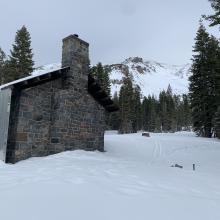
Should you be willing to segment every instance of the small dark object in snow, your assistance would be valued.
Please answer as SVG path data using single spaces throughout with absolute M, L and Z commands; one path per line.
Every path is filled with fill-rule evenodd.
M 174 167 L 181 168 L 182 170 L 183 166 L 176 164 L 171 166 L 172 167 Z
M 143 135 L 141 136 L 150 137 L 150 134 L 146 132 L 145 132 L 141 134 Z
M 195 171 L 195 164 L 193 164 L 193 171 Z

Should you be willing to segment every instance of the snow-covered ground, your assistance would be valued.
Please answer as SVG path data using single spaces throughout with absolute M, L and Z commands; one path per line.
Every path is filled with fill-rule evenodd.
M 42 158 L 34 158 L 11 165 L 0 163 L 0 219 L 7 220 L 59 220 L 63 219 L 69 220 L 154 220 L 220 220 L 220 141 L 212 139 L 198 138 L 192 133 L 160 134 L 151 134 L 151 138 L 143 137 L 139 134 L 118 135 L 113 132 L 108 132 L 105 137 L 106 153 L 77 151 L 63 153 Z M 184 169 L 174 168 L 170 166 L 177 163 Z M 196 163 L 196 171 L 192 170 L 192 163 Z

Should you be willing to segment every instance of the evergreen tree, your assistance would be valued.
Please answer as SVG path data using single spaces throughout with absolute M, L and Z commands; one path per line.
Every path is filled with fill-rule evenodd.
M 184 94 L 182 96 L 178 95 L 175 95 L 173 96 L 175 109 L 174 115 L 175 115 L 174 119 L 175 123 L 175 127 L 174 131 L 180 131 L 184 130 L 188 131 L 191 130 L 191 112 L 189 99 L 188 95 Z
M 133 130 L 136 131 L 140 130 L 142 128 L 141 115 L 141 91 L 139 86 L 137 86 L 134 88 L 133 99 L 133 105 L 132 103 L 134 110 L 133 109 L 134 114 L 133 125 Z
M 198 135 L 207 137 L 211 137 L 213 132 L 213 118 L 218 106 L 219 98 L 218 91 L 218 86 L 216 81 L 219 75 L 219 43 L 214 37 L 210 37 L 205 28 L 201 23 L 199 29 L 197 33 L 195 46 L 193 51 L 194 53 L 192 61 L 193 61 L 192 68 L 192 75 L 190 78 L 190 97 L 192 109 L 192 114 L 193 126 Z
M 203 128 L 204 106 L 202 102 L 201 101 L 202 96 L 204 95 L 203 92 L 206 88 L 205 87 L 205 83 L 203 82 L 204 76 L 203 77 L 204 73 L 205 53 L 206 49 L 208 41 L 209 41 L 209 36 L 205 29 L 205 28 L 201 23 L 195 39 L 195 44 L 193 52 L 195 53 L 192 60 L 193 62 L 191 69 L 193 75 L 189 78 L 190 82 L 190 86 L 189 88 L 190 92 L 190 96 L 192 109 L 192 113 L 193 125 L 195 132 L 199 135 L 203 135 Z
M 161 91 L 163 92 L 160 92 L 159 97 L 159 111 L 158 113 L 160 117 L 161 121 L 161 128 L 162 132 L 166 132 L 168 131 L 168 127 L 169 121 L 168 123 L 167 104 L 167 95 L 165 91 Z
M 219 105 L 217 112 L 216 111 L 214 121 L 215 135 L 216 137 L 220 138 L 220 107 Z
M 208 0 L 211 4 L 212 8 L 213 8 L 215 13 L 213 15 L 205 16 L 204 17 L 211 22 L 210 25 L 211 26 L 215 26 L 220 24 L 220 0 Z
M 219 56 L 218 59 L 218 67 L 216 66 L 217 67 L 215 73 L 215 91 L 214 93 L 216 94 L 215 99 L 219 101 L 216 102 L 216 109 L 217 109 L 215 113 L 215 117 L 213 121 L 215 129 L 216 131 L 216 127 L 217 129 L 219 125 L 218 123 L 218 119 L 220 104 L 220 75 L 219 71 L 220 69 L 220 65 Z M 211 4 L 212 8 L 213 8 L 215 13 L 212 15 L 208 16 L 204 16 L 206 19 L 210 21 L 210 26 L 215 26 L 220 24 L 220 0 L 209 0 L 209 1 Z M 219 137 L 220 139 L 220 135 L 216 135 Z M 217 116 L 217 120 L 216 118 Z
M 206 79 L 207 93 L 208 91 L 207 97 L 205 100 L 207 108 L 207 114 L 209 117 L 210 122 L 209 123 L 211 127 L 211 133 L 213 133 L 213 126 L 214 128 L 213 120 L 214 116 L 218 109 L 218 106 L 220 106 L 220 49 L 218 40 L 215 37 L 211 36 L 207 47 L 207 58 L 206 69 L 207 67 L 206 74 Z
M 97 81 L 100 85 L 101 86 L 103 87 L 103 80 L 104 76 L 103 78 L 104 73 L 104 69 L 101 62 L 99 62 L 96 67 L 96 72 L 95 73 Z
M 103 78 L 103 87 L 106 93 L 110 96 L 111 96 L 111 88 L 109 76 L 110 70 L 107 66 L 104 67 Z
M 32 49 L 31 48 L 31 39 L 30 34 L 25 26 L 24 26 L 19 30 L 17 32 L 15 38 L 15 42 L 13 45 L 13 49 L 11 50 L 11 54 L 10 59 L 8 65 L 9 70 L 11 73 L 13 80 L 28 76 L 33 70 L 34 65 Z
M 102 63 L 99 62 L 95 67 L 94 65 L 91 69 L 90 67 L 90 73 L 97 81 L 97 82 L 101 87 L 109 96 L 111 95 L 110 92 L 110 84 L 109 73 L 110 71 L 108 67 L 107 66 L 103 67 Z
M 131 79 L 129 77 L 125 77 L 123 80 L 123 84 L 120 90 L 119 99 L 120 117 L 121 121 L 119 133 L 132 133 L 137 131 L 134 131 L 133 123 L 134 117 L 133 97 L 133 88 Z
M 184 130 L 190 130 L 191 126 L 191 115 L 189 99 L 188 95 L 183 95 L 182 97 L 178 95 L 172 94 L 172 90 L 169 85 L 167 91 L 162 91 L 159 96 L 159 101 L 153 96 L 144 97 L 142 104 L 142 126 L 144 130 L 152 132 L 174 132 Z
M 151 112 L 150 127 L 150 131 L 155 132 L 161 132 L 161 120 L 159 116 L 159 103 L 157 99 L 153 96 L 151 98 Z
M 170 85 L 169 84 L 166 92 L 166 104 L 167 102 L 166 106 L 167 106 L 166 112 L 167 110 L 166 115 L 167 115 L 166 118 L 166 131 L 172 131 L 172 132 L 176 131 L 176 113 L 175 115 L 176 108 L 173 96 L 172 89 Z
M 182 123 L 181 124 L 181 129 L 188 130 L 190 130 L 191 124 L 191 114 L 190 103 L 189 96 L 185 94 L 183 94 L 182 97 L 182 102 L 180 104 L 179 109 L 180 107 L 182 111 L 181 112 L 181 117 L 180 115 Z
M 169 85 L 167 89 L 167 91 L 162 91 L 159 95 L 159 111 L 158 113 L 160 117 L 161 121 L 161 128 L 163 132 L 171 132 L 176 131 L 177 126 L 176 121 L 177 120 L 175 101 L 172 93 L 172 89 L 170 85 Z
M 158 114 L 157 108 L 158 104 L 158 102 L 155 98 L 154 96 L 149 96 L 146 98 L 145 96 L 142 103 L 142 126 L 144 130 L 152 132 L 159 131 L 160 131 L 161 123 L 160 118 Z
M 149 131 L 149 114 L 150 116 L 149 111 L 150 107 L 149 106 L 149 96 L 148 98 L 144 97 L 142 104 L 141 113 L 142 111 L 142 129 L 146 130 L 144 131 Z
M 115 112 L 110 113 L 108 121 L 108 125 L 110 129 L 115 130 L 119 130 L 120 126 L 120 121 L 121 123 L 119 111 L 117 111 Z M 116 91 L 113 97 L 113 101 L 118 107 L 119 105 L 119 99 L 117 93 Z
M 6 60 L 6 56 L 3 50 L 0 48 L 0 85 L 4 83 L 5 79 L 5 70 Z

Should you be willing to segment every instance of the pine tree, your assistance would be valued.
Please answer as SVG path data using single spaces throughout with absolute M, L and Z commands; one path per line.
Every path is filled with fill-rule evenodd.
M 110 70 L 107 66 L 104 67 L 103 76 L 103 87 L 106 93 L 110 96 L 111 96 L 111 88 L 109 76 Z
M 190 130 L 191 124 L 191 114 L 190 103 L 189 96 L 185 94 L 183 94 L 182 97 L 182 103 L 181 101 L 182 111 L 181 115 L 182 121 L 182 128 L 185 130 Z
M 182 99 L 179 95 L 172 94 L 172 89 L 169 85 L 167 91 L 162 91 L 159 96 L 159 101 L 153 96 L 144 97 L 142 104 L 142 128 L 147 131 L 154 132 L 174 132 L 183 130 L 190 130 L 191 124 L 191 115 L 189 99 L 188 95 L 183 95 Z
M 216 137 L 220 138 L 220 107 L 219 105 L 217 112 L 216 111 L 214 121 L 215 133 Z
M 161 126 L 160 118 L 157 110 L 158 104 L 158 102 L 154 96 L 147 96 L 149 97 L 144 97 L 142 104 L 142 126 L 144 130 L 152 132 L 159 131 Z
M 134 131 L 133 123 L 134 117 L 133 95 L 133 87 L 131 79 L 129 77 L 125 77 L 123 80 L 123 84 L 120 90 L 119 99 L 120 117 L 121 121 L 119 133 L 132 133 L 137 131 Z
M 96 72 L 95 73 L 97 81 L 100 85 L 101 86 L 103 87 L 103 81 L 104 69 L 101 62 L 99 62 L 96 67 Z
M 181 131 L 183 128 L 184 130 L 183 126 L 184 122 L 182 121 L 184 121 L 184 117 L 183 102 L 181 100 L 180 95 L 175 95 L 174 93 L 173 98 L 173 99 L 175 107 L 175 131 Z
M 161 121 L 161 128 L 162 132 L 166 132 L 168 131 L 168 127 L 169 121 L 168 123 L 169 118 L 168 120 L 167 109 L 167 95 L 165 91 L 161 91 L 163 92 L 160 92 L 159 97 L 159 111 L 158 113 L 160 117 Z
M 213 120 L 214 116 L 218 109 L 218 106 L 220 106 L 220 49 L 218 40 L 215 37 L 211 36 L 207 47 L 207 60 L 206 69 L 207 67 L 206 75 L 206 79 L 207 93 L 208 91 L 206 102 L 207 108 L 207 112 L 209 116 L 210 123 L 209 123 L 211 127 L 211 133 L 213 133 Z
M 120 126 L 120 120 L 121 122 L 119 111 L 114 112 L 110 113 L 108 121 L 108 125 L 110 129 L 115 130 L 119 130 Z M 117 93 L 116 91 L 113 97 L 113 101 L 115 105 L 116 104 L 118 107 L 119 105 L 119 99 Z
M 159 111 L 158 113 L 160 117 L 161 121 L 161 128 L 163 132 L 173 132 L 177 130 L 177 107 L 175 104 L 175 98 L 172 92 L 172 89 L 170 85 L 169 85 L 167 89 L 167 91 L 162 91 L 159 95 Z
M 209 40 L 209 36 L 205 29 L 205 28 L 201 23 L 195 39 L 195 44 L 193 52 L 195 53 L 192 60 L 193 62 L 191 69 L 193 75 L 189 78 L 190 82 L 190 86 L 189 88 L 190 92 L 190 96 L 192 109 L 192 113 L 193 125 L 195 132 L 199 135 L 204 135 L 203 127 L 204 123 L 203 124 L 204 110 L 204 106 L 201 100 L 204 94 L 203 93 L 206 88 L 205 89 L 205 85 L 203 82 L 204 76 L 204 68 L 205 58 L 206 60 L 205 54 L 206 46 Z
M 197 33 L 195 46 L 193 51 L 194 53 L 192 61 L 193 61 L 192 68 L 192 75 L 190 78 L 190 99 L 192 108 L 192 112 L 193 126 L 197 134 L 203 136 L 207 137 L 211 137 L 213 132 L 213 121 L 214 113 L 216 112 L 219 100 L 218 90 L 218 86 L 216 80 L 219 75 L 219 43 L 214 37 L 210 37 L 205 28 L 201 23 L 199 29 Z
M 31 39 L 30 34 L 25 26 L 24 26 L 19 30 L 17 32 L 15 38 L 15 42 L 13 45 L 13 49 L 11 50 L 11 54 L 9 62 L 8 67 L 13 76 L 11 77 L 15 80 L 27 76 L 33 71 L 34 67 L 33 55 L 31 47 Z
M 215 117 L 213 121 L 215 129 L 219 127 L 218 119 L 219 115 L 220 101 L 220 72 L 219 74 L 220 66 L 220 62 L 217 62 L 218 63 L 218 67 L 216 66 L 217 67 L 215 73 L 215 92 L 214 92 L 216 96 L 215 95 L 216 100 L 219 100 L 216 103 L 216 109 L 217 109 L 215 113 Z M 213 8 L 215 13 L 213 15 L 205 16 L 204 17 L 208 20 L 210 21 L 210 26 L 215 26 L 220 24 L 220 0 L 209 0 L 209 1 L 211 4 L 212 8 Z M 219 139 L 220 137 L 218 130 L 217 132 Z M 218 61 L 219 61 L 219 57 L 218 56 Z
M 133 125 L 133 130 L 136 131 L 140 130 L 142 126 L 141 117 L 141 90 L 139 86 L 135 86 L 133 96 L 133 105 L 134 111 L 133 109 L 134 114 Z
M 4 83 L 5 79 L 5 70 L 6 60 L 6 56 L 3 50 L 0 48 L 0 85 Z
M 149 103 L 149 97 L 147 98 L 148 97 L 144 97 L 142 104 L 141 113 L 142 111 L 142 129 L 146 130 L 144 131 L 149 131 L 149 108 L 150 110 Z
M 153 96 L 151 98 L 151 114 L 150 127 L 150 131 L 155 132 L 161 132 L 161 120 L 159 116 L 159 103 L 157 99 Z
M 95 67 L 94 65 L 91 69 L 90 67 L 90 73 L 97 81 L 97 82 L 106 93 L 110 96 L 111 96 L 110 91 L 111 93 L 110 84 L 109 73 L 110 71 L 108 67 L 108 66 L 103 67 L 102 63 L 100 61 Z
M 166 129 L 167 131 L 172 132 L 176 131 L 176 113 L 175 115 L 176 108 L 173 96 L 172 89 L 169 83 L 166 93 L 167 110 L 166 115 L 167 115 L 166 122 L 166 127 L 167 125 Z
M 208 0 L 211 4 L 211 6 L 214 10 L 215 14 L 207 16 L 203 16 L 212 23 L 209 24 L 211 25 L 209 26 L 215 26 L 220 24 L 220 0 Z

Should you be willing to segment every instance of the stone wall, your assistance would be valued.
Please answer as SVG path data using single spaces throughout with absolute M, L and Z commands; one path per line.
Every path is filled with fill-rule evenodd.
M 104 109 L 87 93 L 84 97 L 79 95 L 74 89 L 70 89 L 66 90 L 62 88 L 61 80 L 58 79 L 50 82 L 17 92 L 12 97 L 11 115 L 10 120 L 7 153 L 7 162 L 13 163 L 31 157 L 48 155 L 68 150 L 80 149 L 89 150 L 95 150 L 104 151 L 104 132 L 105 128 Z
M 64 39 L 63 52 L 63 66 L 70 66 L 70 70 L 65 79 L 57 79 L 31 88 L 20 90 L 13 90 L 9 131 L 6 162 L 14 163 L 20 160 L 35 156 L 44 156 L 68 150 L 80 149 L 89 150 L 95 150 L 104 151 L 105 110 L 94 99 L 88 92 L 88 70 L 89 66 L 88 51 L 88 44 L 74 36 Z
M 33 156 L 40 156 L 47 155 L 48 147 L 50 143 L 50 131 L 52 111 L 51 101 L 55 88 L 53 88 L 52 82 L 50 82 L 40 86 L 36 86 L 32 88 L 23 90 L 14 90 L 12 96 L 11 117 L 10 115 L 9 133 L 7 151 L 7 157 L 6 155 L 7 162 L 15 162 Z

